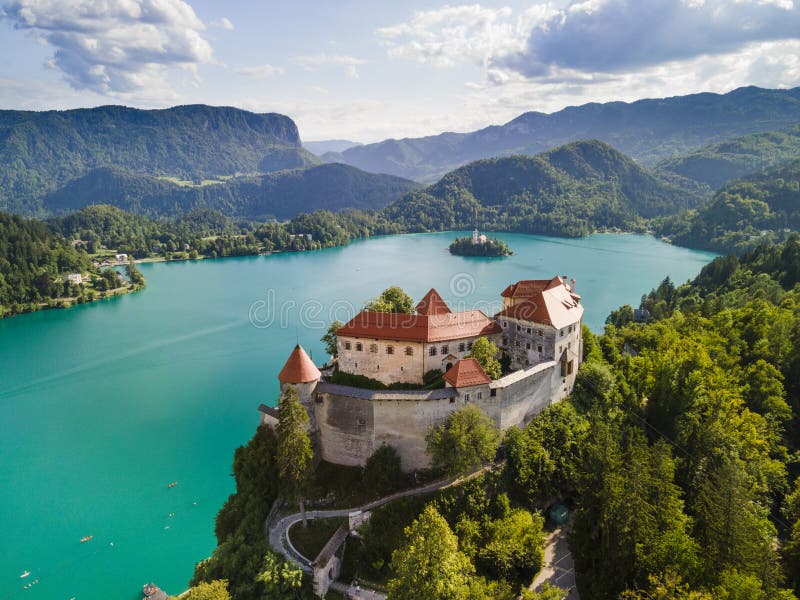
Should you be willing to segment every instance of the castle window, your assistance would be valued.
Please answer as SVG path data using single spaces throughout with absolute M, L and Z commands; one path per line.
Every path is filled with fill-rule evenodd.
M 517 347 L 521 347 L 521 342 L 518 340 L 515 341 L 515 346 Z
M 541 338 L 543 335 L 543 330 L 541 329 L 538 330 L 538 334 Z
M 490 397 L 496 397 L 497 393 L 497 389 L 496 388 L 492 388 L 491 390 L 490 388 Z
M 531 328 L 526 328 L 526 332 L 527 334 L 531 334 L 532 331 Z
M 458 350 L 458 351 L 463 353 L 464 352 L 466 348 L 466 344 L 462 342 L 463 343 L 459 343 Z
M 538 346 L 537 347 L 537 351 L 540 353 L 544 352 L 543 351 L 543 347 L 540 345 Z
M 478 400 L 481 400 L 482 398 L 482 392 L 477 392 L 477 396 L 476 394 Z
M 405 349 L 405 355 L 408 356 L 413 356 L 413 348 L 409 346 L 408 345 Z
M 432 356 L 436 356 L 437 354 L 437 350 L 435 346 L 431 346 L 429 350 L 429 355 Z
M 455 403 L 455 397 L 451 397 L 450 399 L 450 403 L 452 404 Z
M 346 350 L 351 350 L 351 341 L 350 343 L 349 341 L 344 343 L 344 346 Z
M 354 363 L 354 368 L 357 369 L 358 367 L 358 363 L 356 363 L 358 362 Z
M 378 351 L 378 345 L 376 344 L 371 344 L 370 347 L 370 352 L 373 353 L 377 353 Z
M 530 343 L 526 343 L 526 349 L 529 350 L 531 349 L 531 345 Z
M 508 344 L 508 338 L 505 336 L 503 336 L 502 341 L 502 345 L 507 346 Z
M 359 352 L 363 351 L 363 344 L 359 342 L 357 342 L 355 346 L 356 351 L 360 351 Z
M 468 350 L 471 350 L 473 346 L 473 342 L 469 341 L 471 342 L 468 342 L 467 347 Z
M 571 349 L 571 342 L 568 342 L 568 349 Z
M 516 327 L 517 331 L 521 331 L 522 328 L 521 327 L 518 323 Z
M 445 355 L 449 353 L 449 347 L 448 345 L 444 345 L 443 347 L 442 345 L 441 352 L 444 356 Z
M 567 364 L 567 373 L 568 375 L 573 373 L 574 361 L 570 360 Z
M 470 395 L 468 394 L 464 394 L 464 400 L 465 402 L 469 402 L 470 400 Z
M 386 347 L 386 353 L 390 355 L 394 354 L 394 347 L 390 345 Z
M 506 328 L 508 327 L 508 323 L 507 321 L 503 321 L 503 327 Z

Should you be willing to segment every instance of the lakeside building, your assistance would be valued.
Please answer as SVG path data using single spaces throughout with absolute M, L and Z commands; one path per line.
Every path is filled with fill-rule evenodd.
M 503 309 L 492 318 L 478 310 L 453 312 L 433 288 L 417 305 L 415 314 L 381 313 L 363 310 L 336 332 L 338 355 L 336 366 L 340 372 L 367 377 L 389 386 L 402 384 L 405 389 L 373 389 L 332 383 L 329 370 L 324 375 L 298 344 L 294 349 L 279 375 L 282 397 L 288 386 L 294 387 L 310 418 L 310 428 L 318 451 L 324 460 L 341 465 L 360 466 L 384 443 L 396 449 L 406 471 L 430 466 L 424 438 L 431 427 L 443 423 L 450 413 L 467 404 L 475 404 L 502 430 L 512 426 L 523 426 L 548 406 L 571 393 L 582 355 L 582 319 L 584 310 L 574 284 L 566 276 L 543 280 L 524 280 L 508 286 L 501 294 Z M 480 336 L 492 340 L 510 363 L 510 372 L 495 381 L 488 377 L 476 360 L 466 356 Z M 443 373 L 445 387 L 425 390 L 424 385 L 433 371 Z M 275 424 L 277 409 L 261 404 L 262 423 Z

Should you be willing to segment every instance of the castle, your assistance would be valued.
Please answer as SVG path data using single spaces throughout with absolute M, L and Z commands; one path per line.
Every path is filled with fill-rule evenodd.
M 508 286 L 502 293 L 502 310 L 491 318 L 479 310 L 453 312 L 433 288 L 417 305 L 415 314 L 383 313 L 363 310 L 336 332 L 338 355 L 336 362 L 339 372 L 365 376 L 388 385 L 404 384 L 402 389 L 374 390 L 331 382 L 332 367 L 323 374 L 298 344 L 278 376 L 282 396 L 288 386 L 294 387 L 310 418 L 310 428 L 322 458 L 333 463 L 360 467 L 383 443 L 396 448 L 406 471 L 429 466 L 425 437 L 430 428 L 443 422 L 451 412 L 468 403 L 476 404 L 501 429 L 524 425 L 547 406 L 564 398 L 572 389 L 582 355 L 582 306 L 574 284 L 564 276 L 545 280 L 524 280 Z M 496 380 L 489 378 L 475 359 L 466 357 L 480 336 L 492 340 L 509 362 L 510 373 Z M 443 373 L 445 387 L 425 390 L 424 383 L 436 372 Z M 277 409 L 261 404 L 262 423 L 275 424 Z

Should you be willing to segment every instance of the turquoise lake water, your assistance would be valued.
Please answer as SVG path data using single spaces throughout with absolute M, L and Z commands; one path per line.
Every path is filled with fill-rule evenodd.
M 231 466 L 233 450 L 251 437 L 258 422 L 257 404 L 276 401 L 278 372 L 298 339 L 320 364 L 326 358 L 319 340 L 331 318 L 347 319 L 357 307 L 389 285 L 400 285 L 417 300 L 432 286 L 455 308 L 498 309 L 500 291 L 514 281 L 565 274 L 577 280 L 576 289 L 583 297 L 586 323 L 599 332 L 609 311 L 625 303 L 637 305 L 641 296 L 669 274 L 678 283 L 695 276 L 714 255 L 671 246 L 645 236 L 603 234 L 575 240 L 506 234 L 499 235 L 516 253 L 505 260 L 452 257 L 446 250 L 455 233 L 376 238 L 318 252 L 190 262 L 141 265 L 149 286 L 142 292 L 73 309 L 47 311 L 0 320 L 0 490 L 0 598 L 101 600 L 141 598 L 141 584 L 153 580 L 171 594 L 183 591 L 196 563 L 214 548 L 214 516 L 232 489 Z M 39 583 L 26 591 L 22 586 L 38 578 Z M 82 545 L 79 540 L 88 534 L 94 539 Z

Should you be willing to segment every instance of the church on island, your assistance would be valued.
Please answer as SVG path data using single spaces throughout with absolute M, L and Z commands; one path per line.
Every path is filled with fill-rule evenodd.
M 363 310 L 336 332 L 338 357 L 321 371 L 298 344 L 278 375 L 282 396 L 288 386 L 293 386 L 309 415 L 312 438 L 324 461 L 360 467 L 383 443 L 396 448 L 405 471 L 429 466 L 425 437 L 430 428 L 444 422 L 450 413 L 468 403 L 476 404 L 502 430 L 512 426 L 523 426 L 548 406 L 571 393 L 582 355 L 582 306 L 573 281 L 564 276 L 545 280 L 522 280 L 502 290 L 502 310 L 491 318 L 479 310 L 453 312 L 436 291 L 432 288 L 417 305 L 415 314 L 386 313 Z M 507 374 L 493 381 L 474 358 L 467 358 L 475 341 L 483 336 L 493 342 L 508 363 Z M 343 373 L 367 377 L 391 387 L 402 384 L 402 389 L 370 389 L 332 382 L 334 368 Z M 262 423 L 276 424 L 277 409 L 261 404 Z M 424 386 L 431 376 L 443 373 L 444 387 L 429 389 Z

